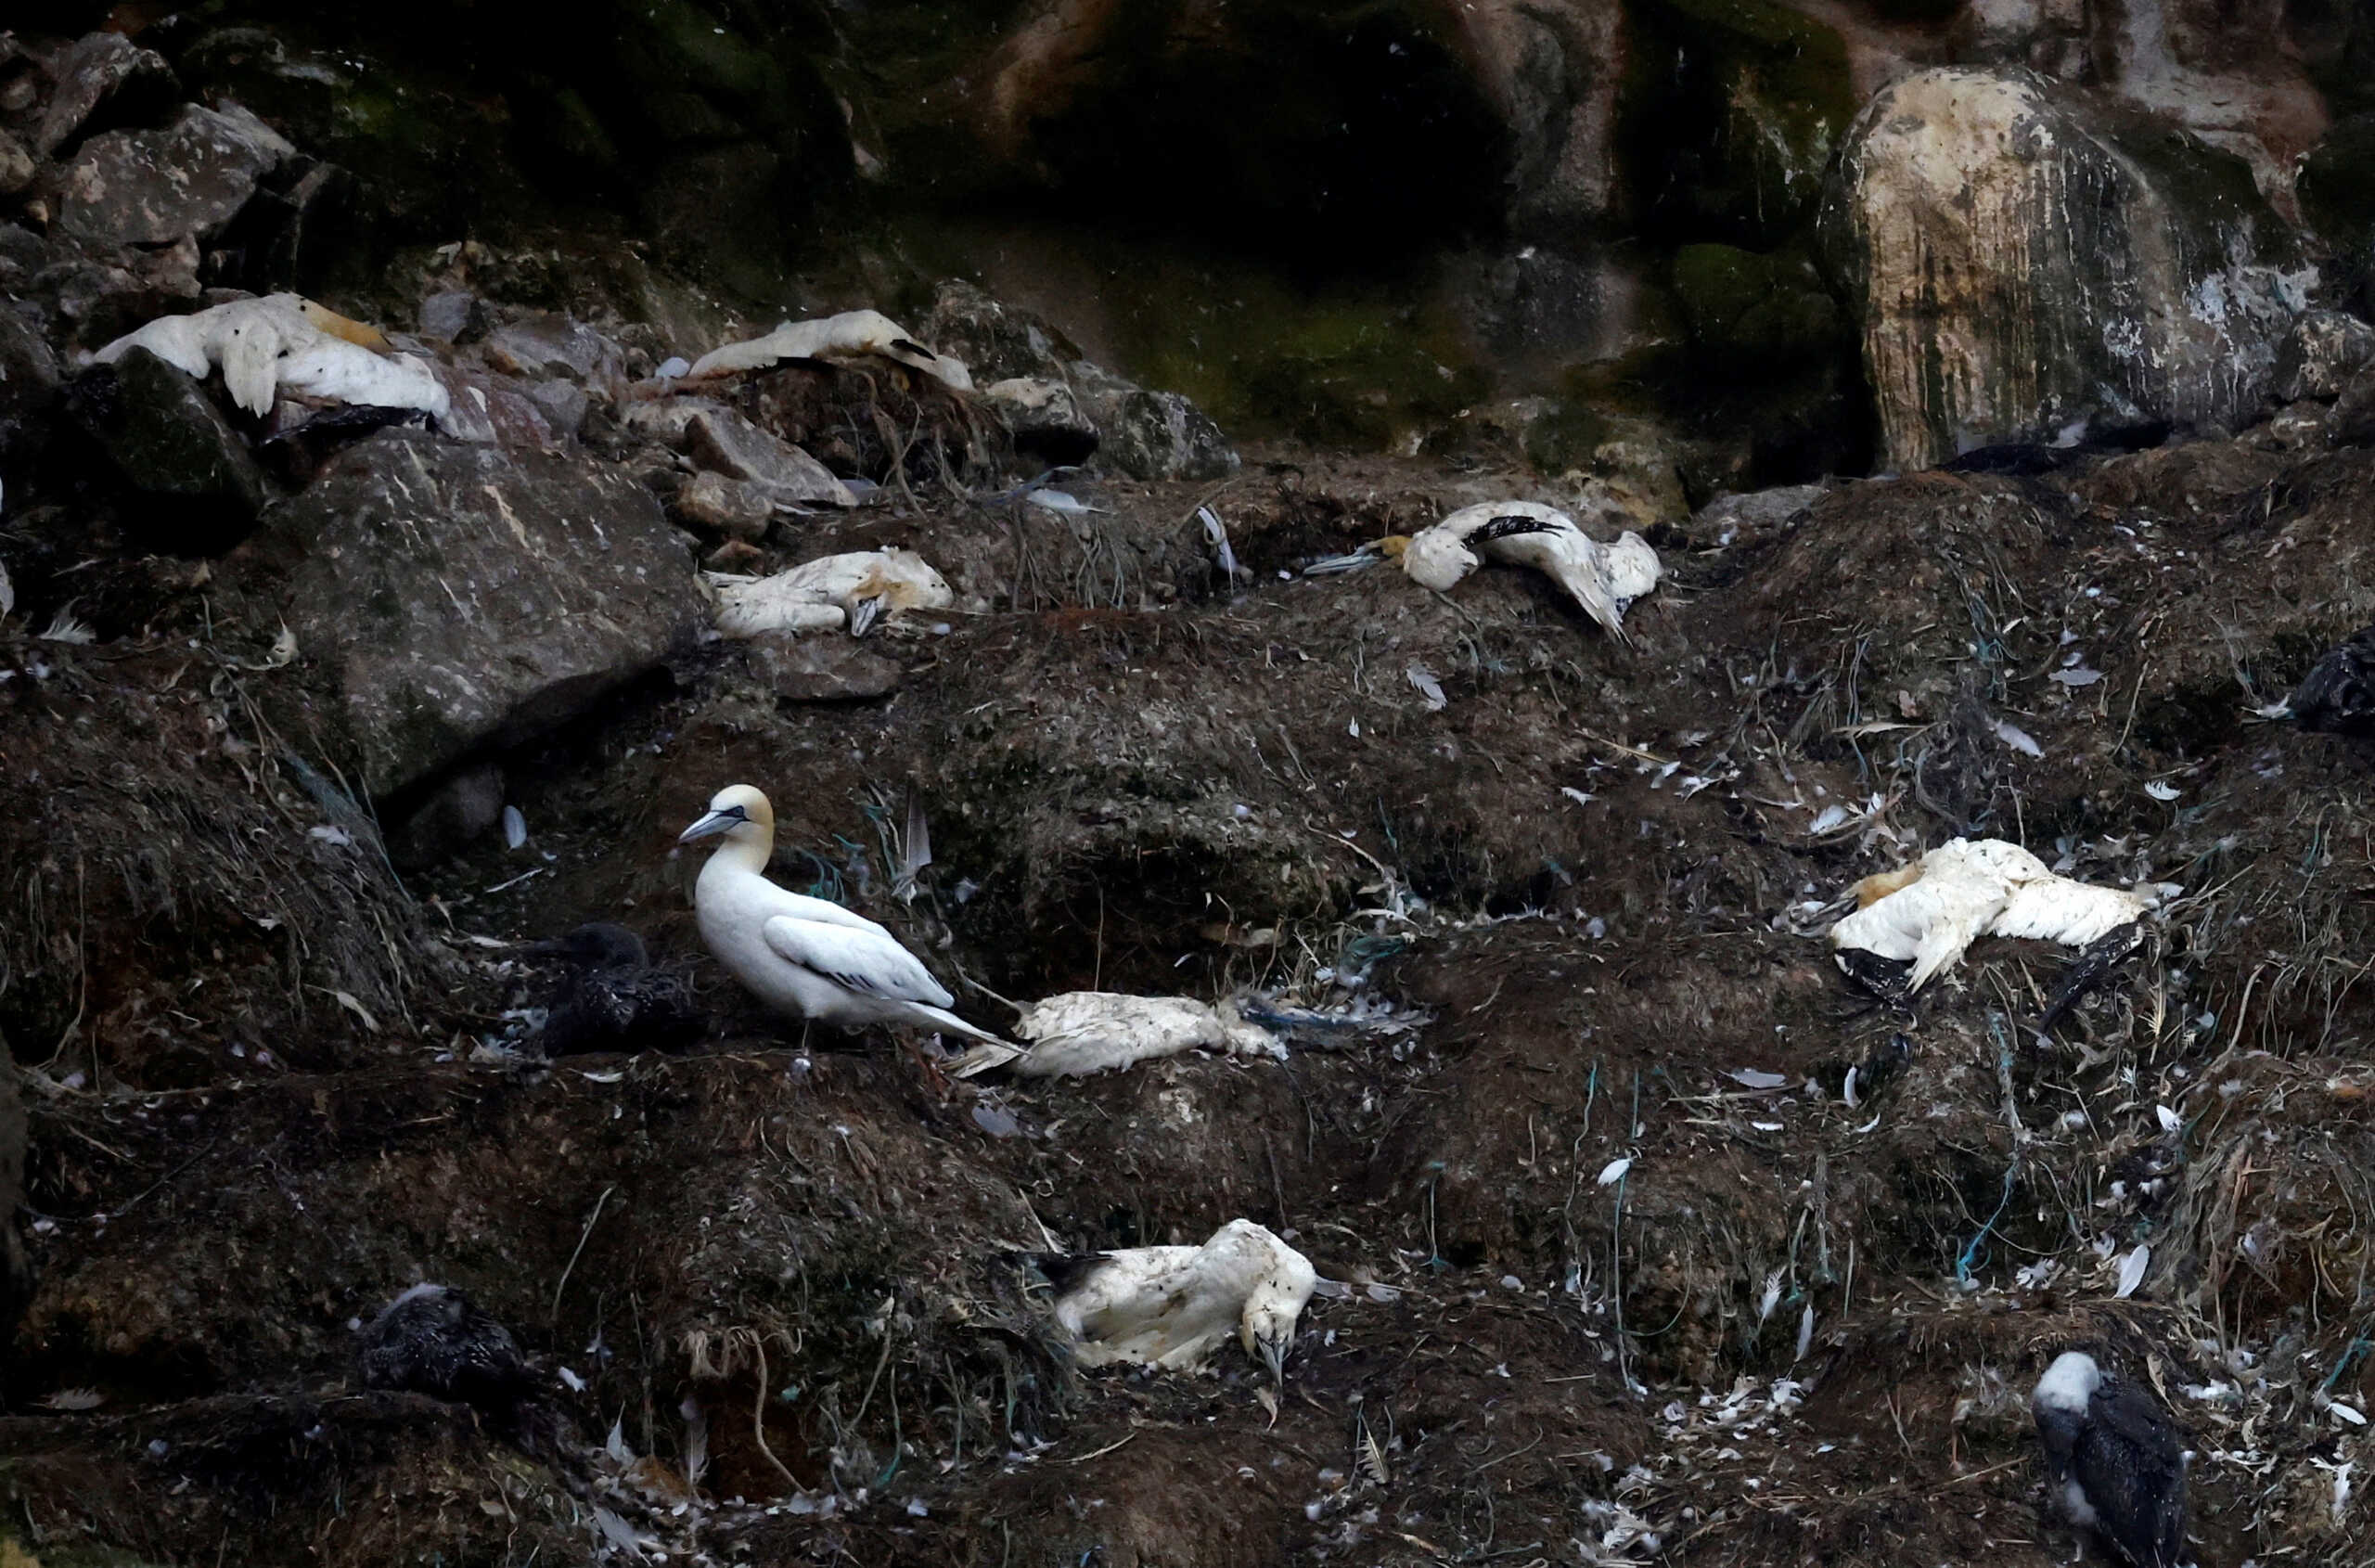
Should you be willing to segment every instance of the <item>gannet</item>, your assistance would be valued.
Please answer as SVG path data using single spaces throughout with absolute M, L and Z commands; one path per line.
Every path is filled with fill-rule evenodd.
M 420 1393 L 498 1413 L 507 1412 L 536 1390 L 536 1378 L 507 1329 L 456 1289 L 423 1282 L 401 1293 L 365 1329 L 360 1360 L 365 1386 Z
M 389 353 L 387 341 L 376 328 L 350 320 L 293 293 L 229 302 L 191 315 L 161 317 L 104 346 L 95 356 L 99 363 L 112 363 L 134 347 L 145 348 L 199 380 L 219 366 L 235 405 L 252 415 L 267 414 L 279 392 L 345 404 L 417 409 L 442 419 L 451 411 L 449 394 L 425 360 Z
M 529 945 L 526 955 L 559 958 L 570 970 L 549 1001 L 546 1024 L 536 1038 L 548 1055 L 671 1049 L 686 1045 L 700 1030 L 702 1017 L 687 977 L 679 970 L 652 965 L 643 941 L 632 931 L 609 921 L 584 924 L 562 937 Z
M 935 377 L 955 391 L 972 391 L 969 373 L 964 364 L 924 347 L 892 321 L 872 310 L 857 310 L 825 318 L 783 323 L 762 338 L 720 346 L 694 361 L 686 379 L 694 381 L 712 376 L 768 367 L 787 360 L 819 359 L 869 353 L 884 356 Z
M 1554 579 L 1596 621 L 1622 642 L 1631 641 L 1621 623 L 1626 607 L 1656 587 L 1663 569 L 1653 548 L 1637 533 L 1625 530 L 1611 546 L 1593 541 L 1567 514 L 1537 503 L 1510 500 L 1464 508 L 1412 536 L 1390 536 L 1380 544 L 1384 554 L 1398 558 L 1407 576 L 1424 587 L 1445 592 L 1487 559 L 1533 568 Z
M 2086 884 L 2057 876 L 2031 853 L 2006 841 L 1957 839 L 1929 852 L 1916 864 L 1865 879 L 1852 889 L 1860 907 L 1833 925 L 1829 939 L 1843 954 L 1864 954 L 1897 964 L 1912 964 L 1906 989 L 1916 992 L 1983 935 L 2039 939 L 2082 949 L 2137 921 L 2158 905 L 2158 892 L 2146 887 L 2131 892 Z
M 682 832 L 679 843 L 716 835 L 724 839 L 699 874 L 694 896 L 698 921 L 704 942 L 722 965 L 759 999 L 780 1013 L 846 1030 L 879 1023 L 897 1029 L 954 1032 L 1011 1054 L 1013 1047 L 947 1011 L 954 998 L 885 928 L 828 901 L 797 894 L 773 884 L 763 875 L 773 848 L 774 815 L 765 795 L 751 786 L 734 785 L 715 794 L 705 815 Z
M 1284 1049 L 1268 1031 L 1241 1018 L 1233 1001 L 1215 1005 L 1187 997 L 1149 997 L 1100 992 L 1073 992 L 1049 996 L 1021 1009 L 1013 1034 L 1032 1047 L 1009 1065 L 1019 1076 L 1081 1076 L 1202 1047 L 1239 1056 L 1286 1057 Z
M 1235 1331 L 1248 1355 L 1258 1358 L 1279 1382 L 1300 1314 L 1315 1289 L 1317 1275 L 1306 1258 L 1259 1224 L 1239 1218 L 1227 1223 L 1200 1247 L 1158 1246 L 1087 1254 L 1030 1254 L 1058 1291 L 1055 1319 L 1078 1343 L 1077 1358 L 1085 1367 L 1127 1360 L 1170 1369 L 1197 1369 Z
M 718 598 L 717 629 L 726 636 L 751 636 L 772 631 L 802 632 L 847 628 L 853 636 L 862 636 L 879 618 L 905 610 L 945 609 L 955 602 L 947 582 L 918 554 L 900 547 L 827 556 L 762 579 L 714 572 L 703 576 Z
M 2368 627 L 2325 653 L 2285 703 L 2266 713 L 2266 716 L 2289 718 L 2305 730 L 2356 737 L 2375 736 L 2375 627 Z
M 2129 1568 L 2178 1568 L 2184 1549 L 2186 1454 L 2170 1420 L 2155 1400 L 2138 1385 L 2103 1371 L 2090 1355 L 2072 1350 L 2057 1357 L 2034 1389 L 2032 1407 L 2048 1464 L 2049 1496 L 2074 1526 L 2093 1531 Z

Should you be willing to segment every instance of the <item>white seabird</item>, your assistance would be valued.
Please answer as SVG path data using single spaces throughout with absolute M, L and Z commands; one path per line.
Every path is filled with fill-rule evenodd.
M 914 551 L 894 547 L 824 557 L 763 578 L 722 573 L 703 573 L 718 600 L 717 627 L 724 636 L 745 637 L 774 631 L 802 632 L 845 628 L 860 636 L 879 618 L 905 610 L 946 609 L 954 603 L 954 594 L 942 575 Z
M 2158 906 L 2157 889 L 2125 891 L 2083 883 L 2056 875 L 2032 853 L 2005 841 L 1957 839 L 1932 850 L 1910 866 L 1865 879 L 1852 889 L 1860 907 L 1833 925 L 1829 937 L 1834 948 L 1913 965 L 1906 989 L 1918 990 L 1938 972 L 1957 961 L 1975 939 L 1986 935 L 2038 939 L 2082 949 L 2139 919 Z
M 1028 1077 L 1082 1076 L 1203 1047 L 1235 1056 L 1265 1056 L 1283 1060 L 1286 1050 L 1269 1031 L 1243 1019 L 1231 1000 L 1215 1005 L 1187 997 L 1151 997 L 1090 991 L 1058 994 L 1024 1007 L 1012 1033 L 1032 1047 L 1009 1065 L 1016 1074 Z
M 2163 1410 L 2140 1386 L 2103 1371 L 2090 1355 L 2072 1350 L 2057 1357 L 2034 1389 L 2032 1407 L 2048 1465 L 2050 1496 L 2074 1526 L 2094 1531 L 2131 1568 L 2178 1568 L 2184 1549 L 2186 1453 Z
M 1078 1343 L 1077 1357 L 1086 1367 L 1125 1360 L 1172 1370 L 1200 1367 L 1234 1330 L 1244 1349 L 1280 1380 L 1299 1316 L 1316 1285 L 1316 1273 L 1306 1258 L 1259 1224 L 1239 1218 L 1227 1223 L 1201 1246 L 1158 1246 L 1087 1254 L 1032 1255 L 1058 1290 L 1055 1318 Z
M 424 359 L 389 353 L 387 341 L 377 329 L 338 315 L 299 295 L 285 293 L 228 302 L 189 315 L 160 317 L 99 349 L 96 360 L 111 364 L 135 346 L 144 348 L 198 379 L 218 367 L 236 405 L 251 414 L 263 415 L 281 392 L 343 404 L 422 410 L 441 419 L 450 412 L 450 394 Z
M 935 377 L 956 391 L 972 391 L 969 372 L 962 363 L 923 346 L 892 320 L 872 310 L 857 310 L 825 318 L 783 323 L 764 337 L 722 346 L 696 360 L 685 379 L 697 380 L 712 376 L 768 367 L 788 360 L 833 358 L 869 353 L 886 357 Z
M 680 835 L 679 842 L 723 836 L 695 883 L 698 927 L 710 951 L 744 987 L 779 1013 L 850 1031 L 879 1023 L 896 1029 L 960 1034 L 1010 1056 L 1015 1047 L 948 1011 L 954 997 L 888 930 L 831 902 L 790 893 L 764 876 L 773 848 L 774 818 L 767 798 L 752 786 L 734 785 L 714 795 L 706 813 Z
M 1637 533 L 1627 530 L 1611 546 L 1593 540 L 1567 514 L 1539 503 L 1510 501 L 1481 504 L 1463 508 L 1395 545 L 1393 537 L 1384 542 L 1385 554 L 1397 556 L 1407 576 L 1424 587 L 1445 592 L 1487 559 L 1536 569 L 1562 586 L 1595 621 L 1624 643 L 1631 641 L 1621 623 L 1626 607 L 1656 587 L 1663 570 L 1655 550 Z

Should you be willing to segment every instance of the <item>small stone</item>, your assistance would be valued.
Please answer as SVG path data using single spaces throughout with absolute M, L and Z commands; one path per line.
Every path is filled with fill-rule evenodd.
M 2328 440 L 2335 446 L 2375 446 L 2375 365 L 2359 370 L 2350 380 L 2326 418 L 2325 428 Z
M 774 508 L 764 486 L 704 470 L 692 476 L 677 488 L 672 506 L 678 521 L 700 532 L 722 533 L 731 540 L 757 543 L 766 535 L 773 515 Z
M 1179 393 L 1140 391 L 1122 399 L 1117 417 L 1105 428 L 1103 452 L 1126 473 L 1144 481 L 1171 479 L 1205 480 L 1222 478 L 1239 469 L 1240 459 L 1214 421 Z
M 703 559 L 703 566 L 709 571 L 728 573 L 752 573 L 764 561 L 764 554 L 753 544 L 742 539 L 728 539 Z
M 525 395 L 544 413 L 554 434 L 568 439 L 575 439 L 584 424 L 592 402 L 584 388 L 570 379 L 554 379 L 540 382 L 529 388 Z
M 718 408 L 698 411 L 686 426 L 688 449 L 698 465 L 734 479 L 760 482 L 776 502 L 854 507 L 856 498 L 820 462 L 801 448 L 789 444 L 730 409 Z
M 2284 404 L 2313 398 L 2330 399 L 2341 395 L 2356 373 L 2375 358 L 2375 327 L 2341 311 L 2313 310 L 2297 316 L 2279 349 L 2273 394 Z
M 1078 357 L 1078 351 L 1045 320 L 1026 311 L 999 302 L 975 285 L 960 280 L 948 280 L 939 285 L 931 310 L 919 326 L 923 341 L 968 366 L 978 385 L 1017 379 L 1046 380 L 1061 378 L 1063 361 Z
M 982 395 L 1007 425 L 1017 448 L 1034 455 L 1051 466 L 1081 464 L 1097 450 L 1100 438 L 1098 427 L 1084 411 L 1072 391 L 1059 380 L 1016 377 L 985 387 Z
M 766 633 L 749 639 L 745 644 L 753 672 L 782 698 L 802 701 L 861 700 L 882 697 L 897 689 L 904 673 L 897 662 L 871 652 L 848 638 L 830 636 L 802 637 L 782 633 Z
M 4 130 L 0 130 L 0 195 L 14 195 L 30 186 L 35 174 L 35 162 L 32 155 L 19 141 Z
M 477 296 L 466 290 L 443 290 L 427 296 L 421 303 L 417 316 L 421 336 L 446 342 L 460 342 L 467 337 L 482 334 L 484 328 L 484 308 Z
M 501 372 L 525 379 L 561 376 L 584 382 L 604 373 L 615 377 L 623 367 L 624 353 L 619 346 L 584 324 L 563 315 L 546 313 L 529 315 L 497 328 L 486 339 L 485 351 L 489 366 Z

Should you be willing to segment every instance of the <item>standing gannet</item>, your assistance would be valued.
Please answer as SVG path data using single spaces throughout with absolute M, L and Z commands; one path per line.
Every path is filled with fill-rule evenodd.
M 1852 889 L 1860 907 L 1833 925 L 1829 939 L 1842 956 L 1861 955 L 1912 968 L 1904 989 L 1917 991 L 1983 935 L 2039 939 L 2083 949 L 2136 922 L 2158 905 L 2158 891 L 2147 888 L 2130 892 L 2082 883 L 2058 876 L 2025 848 L 1999 840 L 1967 841 L 1958 838 L 1928 853 L 1915 865 L 1864 879 Z
M 134 347 L 145 348 L 199 380 L 219 366 L 235 405 L 252 415 L 268 413 L 280 392 L 351 405 L 417 409 L 443 419 L 450 411 L 450 396 L 426 360 L 393 354 L 379 329 L 348 319 L 294 293 L 231 302 L 189 315 L 160 317 L 99 349 L 94 358 L 110 364 Z
M 703 577 L 717 598 L 716 628 L 725 636 L 751 636 L 776 631 L 797 633 L 847 628 L 853 636 L 863 636 L 878 619 L 907 610 L 946 609 L 955 602 L 947 582 L 916 552 L 895 546 L 820 558 L 761 579 L 708 572 Z
M 752 787 L 736 784 L 715 794 L 706 814 L 680 834 L 680 843 L 715 835 L 725 838 L 700 872 L 694 894 L 698 923 L 705 944 L 729 973 L 769 1007 L 783 1014 L 850 1031 L 879 1023 L 899 1029 L 954 1032 L 1012 1054 L 1015 1047 L 947 1011 L 954 998 L 888 930 L 831 902 L 788 892 L 764 878 L 775 838 L 772 809 L 764 794 Z
M 2131 1568 L 2178 1568 L 2184 1549 L 2186 1455 L 2170 1420 L 2155 1400 L 2139 1386 L 2103 1371 L 2090 1355 L 2074 1351 L 2060 1355 L 2038 1382 L 2033 1395 L 2033 1411 L 2048 1465 L 2049 1495 L 2075 1527 L 2091 1530 Z
M 1662 572 L 1656 551 L 1637 533 L 1627 530 L 1611 546 L 1593 541 L 1567 514 L 1539 503 L 1513 501 L 1481 504 L 1463 508 L 1412 536 L 1391 536 L 1381 544 L 1385 555 L 1397 556 L 1407 576 L 1424 587 L 1445 592 L 1487 559 L 1535 569 L 1558 582 L 1590 616 L 1622 642 L 1630 643 L 1621 621 L 1628 604 L 1653 590 Z
M 1172 1369 L 1199 1368 L 1235 1330 L 1248 1355 L 1258 1357 L 1279 1382 L 1299 1316 L 1317 1283 L 1316 1271 L 1306 1258 L 1259 1224 L 1239 1218 L 1227 1223 L 1201 1246 L 1159 1246 L 1086 1254 L 1026 1254 L 1058 1290 L 1054 1317 L 1078 1344 L 1077 1359 L 1087 1367 L 1125 1360 Z

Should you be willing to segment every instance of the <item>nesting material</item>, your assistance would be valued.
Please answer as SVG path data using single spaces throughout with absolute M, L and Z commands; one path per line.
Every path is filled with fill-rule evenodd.
M 877 621 L 907 610 L 946 609 L 955 602 L 947 582 L 918 554 L 901 547 L 825 557 L 763 579 L 708 572 L 703 577 L 717 597 L 717 629 L 726 636 L 750 637 L 771 632 L 799 633 L 844 629 L 860 636 Z
M 890 319 L 872 310 L 857 310 L 825 318 L 783 323 L 767 335 L 714 349 L 691 365 L 688 380 L 765 368 L 791 360 L 829 360 L 867 354 L 879 355 L 932 376 L 956 391 L 972 391 L 970 375 L 964 364 L 926 348 Z
M 1059 994 L 1024 1007 L 1012 1033 L 1033 1047 L 1010 1065 L 1017 1074 L 1031 1077 L 1083 1076 L 1200 1048 L 1219 1050 L 1233 1056 L 1286 1058 L 1284 1047 L 1269 1031 L 1242 1018 L 1233 1001 L 1213 1004 L 1188 997 L 1149 997 L 1090 991 Z
M 133 347 L 144 348 L 199 380 L 219 367 L 235 405 L 260 417 L 283 394 L 349 405 L 422 410 L 441 419 L 450 412 L 450 395 L 427 361 L 392 353 L 384 335 L 293 293 L 233 302 L 189 315 L 160 317 L 101 348 L 95 358 L 111 364 Z
M 1999 840 L 1967 841 L 1958 838 L 1926 854 L 1919 863 L 1861 880 L 1852 889 L 1860 907 L 1832 926 L 1832 947 L 1912 966 L 1907 990 L 1916 990 L 1958 960 L 1972 942 L 1986 935 L 2036 939 L 2082 949 L 2138 920 L 2157 906 L 2158 890 L 2148 887 L 2126 891 L 2091 885 L 2055 875 L 2036 856 L 2017 845 Z
M 1565 513 L 1538 503 L 1513 501 L 1488 503 L 1463 508 L 1402 542 L 1386 541 L 1385 553 L 1397 556 L 1407 576 L 1424 587 L 1445 592 L 1487 560 L 1535 569 L 1557 582 L 1595 621 L 1621 641 L 1629 641 L 1622 617 L 1631 603 L 1654 589 L 1662 575 L 1662 564 L 1652 546 L 1629 529 L 1610 546 L 1594 541 Z
M 1234 1331 L 1248 1355 L 1260 1360 L 1276 1379 L 1280 1377 L 1299 1316 L 1316 1285 L 1316 1271 L 1304 1256 L 1259 1224 L 1239 1218 L 1227 1223 L 1200 1247 L 1160 1246 L 1087 1254 L 1034 1255 L 1033 1260 L 1058 1289 L 1055 1318 L 1077 1343 L 1077 1358 L 1085 1367 L 1128 1361 L 1173 1370 L 1200 1369 Z

